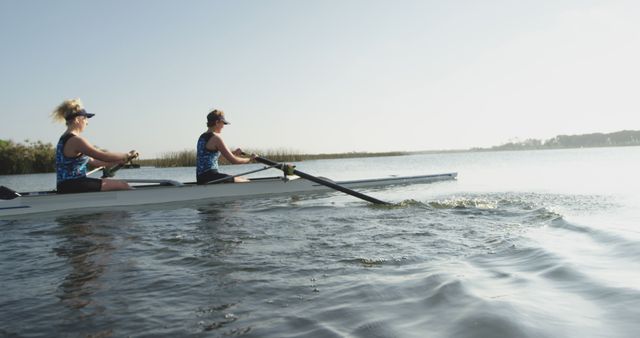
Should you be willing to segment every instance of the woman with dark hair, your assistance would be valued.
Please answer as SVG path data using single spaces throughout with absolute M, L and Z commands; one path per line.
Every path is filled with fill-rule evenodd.
M 198 184 L 206 184 L 209 182 L 229 178 L 223 182 L 248 182 L 249 180 L 244 177 L 233 177 L 230 175 L 219 172 L 218 158 L 221 154 L 226 160 L 233 164 L 247 164 L 257 156 L 253 153 L 249 158 L 243 157 L 239 157 L 244 152 L 239 148 L 231 152 L 220 135 L 224 127 L 230 123 L 226 120 L 222 110 L 213 109 L 207 116 L 207 131 L 200 135 L 197 144 L 197 162 L 196 175 Z

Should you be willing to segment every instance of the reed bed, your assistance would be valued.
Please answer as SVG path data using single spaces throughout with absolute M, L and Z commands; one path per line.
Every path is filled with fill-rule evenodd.
M 55 172 L 55 148 L 51 143 L 35 142 L 27 140 L 23 143 L 17 143 L 10 140 L 0 140 L 0 175 Z M 295 150 L 282 148 L 269 150 L 251 149 L 246 149 L 245 153 L 255 153 L 262 157 L 278 162 L 298 162 L 308 160 L 365 157 L 394 156 L 410 154 L 406 152 L 381 152 L 377 153 L 361 152 L 310 154 L 303 154 Z M 134 162 L 142 166 L 167 167 L 196 167 L 196 153 L 194 149 L 162 153 L 158 158 L 134 160 Z M 219 162 L 222 165 L 230 164 L 221 156 Z
M 162 153 L 158 158 L 150 160 L 152 163 L 144 163 L 144 160 L 137 161 L 142 165 L 151 165 L 157 167 L 187 167 L 196 166 L 196 152 L 189 150 L 180 151 L 168 152 Z
M 293 150 L 287 149 L 266 150 L 246 149 L 245 153 L 255 153 L 262 157 L 278 162 L 296 162 L 308 160 L 327 159 L 390 156 L 398 156 L 410 154 L 407 152 L 380 152 L 376 153 L 364 152 L 331 153 L 315 154 L 303 154 Z M 183 167 L 196 166 L 196 152 L 193 150 L 185 150 L 181 151 L 164 153 L 155 159 L 143 159 L 136 162 L 144 166 L 167 167 Z M 223 165 L 230 164 L 222 155 L 219 160 L 219 164 Z
M 196 166 L 196 150 L 182 150 L 184 151 L 167 152 L 160 154 L 159 158 L 151 159 L 142 159 L 136 162 L 144 166 L 167 167 L 185 167 Z M 302 160 L 302 156 L 293 151 L 285 150 L 279 150 L 259 151 L 247 149 L 245 153 L 255 153 L 278 162 L 283 162 L 298 161 Z M 222 155 L 219 159 L 219 165 L 225 165 L 230 164 Z
M 34 141 L 25 140 L 25 143 L 16 143 L 10 140 L 0 140 L 0 175 L 13 174 L 42 173 L 55 171 L 55 147 L 50 143 L 44 143 L 40 141 Z

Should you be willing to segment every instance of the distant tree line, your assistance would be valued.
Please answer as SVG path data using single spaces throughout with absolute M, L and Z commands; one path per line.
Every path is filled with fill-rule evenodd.
M 491 150 L 522 150 L 545 149 L 575 148 L 592 147 L 632 146 L 640 146 L 640 131 L 625 130 L 611 133 L 598 133 L 575 135 L 559 135 L 550 139 L 543 141 L 535 139 L 528 139 L 523 141 L 511 142 L 501 145 L 488 148 Z M 472 150 L 487 150 L 485 149 L 475 148 Z

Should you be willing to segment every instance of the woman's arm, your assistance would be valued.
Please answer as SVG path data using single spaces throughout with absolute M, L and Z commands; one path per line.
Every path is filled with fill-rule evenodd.
M 244 158 L 235 156 L 229 149 L 224 142 L 220 136 L 215 134 L 212 138 L 214 145 L 215 149 L 219 150 L 224 157 L 232 164 L 245 164 L 250 162 L 252 158 Z
M 77 136 L 70 139 L 71 144 L 70 145 L 74 153 L 82 153 L 96 160 L 104 162 L 114 162 L 118 164 L 125 163 L 130 155 L 125 153 L 104 151 L 97 149 L 93 146 L 85 139 L 79 136 Z

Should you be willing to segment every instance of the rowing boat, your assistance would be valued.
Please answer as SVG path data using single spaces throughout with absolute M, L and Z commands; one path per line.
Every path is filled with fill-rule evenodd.
M 0 218 L 6 218 L 10 216 L 67 210 L 88 209 L 144 205 L 204 200 L 219 201 L 247 198 L 270 195 L 299 194 L 322 191 L 332 189 L 324 185 L 294 175 L 276 177 L 256 178 L 246 183 L 227 183 L 200 185 L 193 183 L 183 183 L 171 180 L 128 179 L 124 180 L 134 185 L 135 189 L 123 191 L 94 192 L 70 194 L 58 194 L 53 191 L 6 194 L 0 198 Z M 335 184 L 347 188 L 362 188 L 421 183 L 426 183 L 456 179 L 458 173 L 447 173 L 443 174 L 366 179 L 334 182 Z M 1 187 L 6 191 L 11 189 Z

